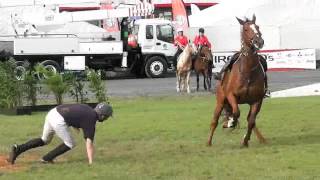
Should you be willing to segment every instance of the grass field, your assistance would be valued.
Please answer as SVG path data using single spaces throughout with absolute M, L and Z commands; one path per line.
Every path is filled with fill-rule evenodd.
M 259 144 L 255 137 L 252 137 L 249 148 L 240 149 L 240 141 L 245 133 L 246 123 L 247 106 L 241 106 L 241 128 L 232 132 L 222 129 L 220 125 L 215 134 L 213 147 L 207 147 L 206 144 L 210 121 L 215 103 L 214 96 L 185 96 L 124 99 L 111 99 L 114 107 L 114 119 L 98 125 L 95 141 L 96 147 L 95 163 L 90 167 L 87 162 L 82 134 L 74 134 L 78 147 L 57 159 L 56 163 L 52 165 L 42 165 L 38 160 L 47 152 L 61 142 L 56 138 L 50 145 L 30 151 L 22 155 L 12 169 L 0 168 L 0 179 L 60 179 L 73 179 L 77 180 L 100 179 L 120 180 L 127 179 L 172 179 L 185 180 L 200 179 L 235 180 L 239 179 L 248 180 L 292 179 L 303 180 L 320 179 L 320 97 L 313 97 L 278 99 L 269 99 L 265 101 L 257 121 L 257 125 L 268 140 L 268 144 Z M 45 113 L 36 113 L 31 116 L 6 116 L 0 115 L 0 154 L 5 155 L 8 151 L 11 144 L 15 142 L 20 143 L 41 134 L 43 121 Z

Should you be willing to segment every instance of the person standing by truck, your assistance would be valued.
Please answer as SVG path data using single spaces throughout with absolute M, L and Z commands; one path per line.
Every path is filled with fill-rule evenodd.
M 176 36 L 174 41 L 174 45 L 177 46 L 177 51 L 174 56 L 174 64 L 176 70 L 178 58 L 181 53 L 182 53 L 184 48 L 185 48 L 188 43 L 188 38 L 183 34 L 183 30 L 184 29 L 180 28 L 176 31 L 178 32 L 177 36 Z

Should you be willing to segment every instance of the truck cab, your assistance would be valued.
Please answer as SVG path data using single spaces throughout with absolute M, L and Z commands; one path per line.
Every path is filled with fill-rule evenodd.
M 138 47 L 140 49 L 144 62 L 144 71 L 147 76 L 152 78 L 157 77 L 161 77 L 165 75 L 168 69 L 173 69 L 173 58 L 175 53 L 177 49 L 174 45 L 174 29 L 171 21 L 167 20 L 159 19 L 141 19 L 134 22 L 133 31 L 132 29 L 132 34 L 136 36 Z

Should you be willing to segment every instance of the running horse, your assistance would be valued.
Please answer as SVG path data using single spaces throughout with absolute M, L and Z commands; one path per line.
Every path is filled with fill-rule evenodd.
M 199 47 L 199 51 L 197 54 L 194 64 L 194 69 L 196 74 L 197 82 L 197 92 L 199 89 L 199 77 L 200 73 L 203 75 L 204 79 L 204 89 L 210 91 L 211 87 L 212 71 L 213 61 L 211 51 L 208 47 L 204 46 L 205 47 Z
M 194 51 L 192 46 L 188 44 L 187 45 L 183 51 L 178 58 L 176 74 L 177 79 L 176 86 L 177 92 L 181 92 L 186 89 L 189 94 L 190 92 L 190 76 L 192 68 L 192 55 Z
M 241 26 L 241 45 L 240 54 L 230 70 L 225 73 L 221 81 L 217 82 L 216 93 L 216 106 L 210 126 L 209 138 L 207 143 L 210 147 L 212 144 L 212 138 L 218 123 L 219 118 L 223 109 L 230 110 L 232 122 L 231 123 L 231 127 L 235 127 L 238 122 L 238 118 L 240 117 L 239 104 L 248 104 L 250 108 L 247 118 L 248 125 L 247 127 L 247 131 L 241 143 L 242 147 L 248 147 L 252 131 L 253 130 L 261 143 L 265 143 L 265 139 L 259 131 L 256 125 L 256 118 L 261 108 L 265 92 L 265 73 L 259 59 L 257 51 L 263 47 L 264 43 L 259 27 L 255 23 L 256 17 L 254 14 L 252 20 L 242 20 L 238 18 L 237 19 Z

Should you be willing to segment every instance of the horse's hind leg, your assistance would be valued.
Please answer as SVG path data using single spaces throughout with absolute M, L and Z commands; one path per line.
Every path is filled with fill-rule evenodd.
M 255 128 L 255 123 L 256 117 L 259 112 L 261 107 L 262 101 L 260 101 L 252 105 L 250 105 L 250 109 L 247 121 L 248 121 L 247 133 L 246 133 L 242 142 L 242 146 L 244 147 L 248 147 L 249 144 L 248 143 L 250 139 L 253 128 Z
M 256 125 L 255 125 L 253 129 L 254 132 L 259 142 L 263 144 L 266 143 L 266 140 L 263 136 L 259 130 Z M 247 117 L 247 120 L 248 122 L 251 115 L 251 106 Z
M 255 133 L 257 138 L 261 144 L 264 144 L 268 142 L 266 140 L 258 129 L 256 125 L 255 126 L 253 129 L 254 133 Z

